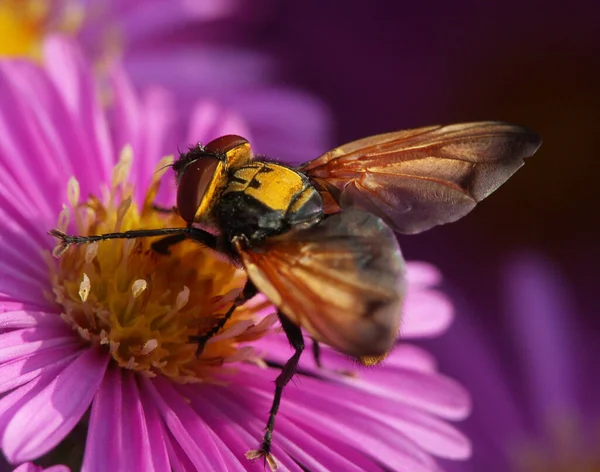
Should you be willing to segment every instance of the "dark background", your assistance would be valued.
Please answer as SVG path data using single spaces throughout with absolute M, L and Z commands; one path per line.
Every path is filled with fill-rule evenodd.
M 598 195 L 600 128 L 600 43 L 599 8 L 592 2 L 505 1 L 487 2 L 464 0 L 449 2 L 349 1 L 343 2 L 310 0 L 281 4 L 257 34 L 257 42 L 278 57 L 284 66 L 285 80 L 313 92 L 331 108 L 336 132 L 334 145 L 369 135 L 425 125 L 482 120 L 502 120 L 524 125 L 540 133 L 544 142 L 539 152 L 510 181 L 462 221 L 416 236 L 403 237 L 401 241 L 406 258 L 432 261 L 442 269 L 447 280 L 479 311 L 502 329 L 498 314 L 497 270 L 509 253 L 536 250 L 552 260 L 577 292 L 577 300 L 590 323 L 597 325 L 594 290 L 598 280 L 596 269 L 600 260 L 600 199 Z

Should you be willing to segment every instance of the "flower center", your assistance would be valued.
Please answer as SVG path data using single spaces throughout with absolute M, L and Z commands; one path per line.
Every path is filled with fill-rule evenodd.
M 219 373 L 228 372 L 223 365 L 240 361 L 262 362 L 252 347 L 239 344 L 261 338 L 275 321 L 275 314 L 261 318 L 256 315 L 265 304 L 255 301 L 237 309 L 219 333 L 209 340 L 200 356 L 196 355 L 197 344 L 190 342 L 190 337 L 206 334 L 216 326 L 241 290 L 246 280 L 244 273 L 209 249 L 191 241 L 184 241 L 170 248 L 171 255 L 158 255 L 150 246 L 157 238 L 116 239 L 70 247 L 57 261 L 48 255 L 53 292 L 52 297 L 62 308 L 62 317 L 87 342 L 105 347 L 119 366 L 153 376 L 160 374 L 180 382 L 214 380 Z M 68 192 L 76 234 L 85 235 L 149 228 L 181 227 L 184 223 L 178 215 L 155 211 L 152 206 L 164 168 L 170 162 L 167 158 L 160 162 L 150 184 L 141 210 L 132 202 L 133 186 L 126 182 L 132 159 L 130 148 L 126 148 L 113 172 L 111 187 L 105 191 L 102 199 L 92 196 L 83 202 L 79 202 L 79 186 L 75 179 L 70 179 Z M 59 218 L 58 228 L 65 232 L 72 214 L 65 208 Z
M 2 40 L 0 44 L 0 56 L 7 56 L 28 57 L 36 60 L 40 58 L 40 48 L 44 35 L 58 31 L 69 33 L 74 33 L 80 27 L 83 17 L 83 10 L 81 5 L 77 2 L 66 0 L 51 2 L 47 0 L 0 0 L 0 31 L 2 31 Z

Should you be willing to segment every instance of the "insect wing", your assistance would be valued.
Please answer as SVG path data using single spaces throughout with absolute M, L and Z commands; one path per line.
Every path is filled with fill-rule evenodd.
M 309 177 L 322 195 L 325 203 L 325 211 L 330 213 L 352 207 L 363 209 L 380 217 L 397 232 L 408 234 L 421 232 L 437 225 L 456 221 L 474 208 L 476 204 L 502 185 L 540 146 L 541 140 L 537 134 L 519 126 L 498 122 L 480 122 L 445 126 L 434 126 L 373 136 L 350 143 L 332 150 L 314 160 L 304 164 L 298 169 Z
M 276 307 L 295 323 L 303 327 L 317 340 L 353 357 L 382 356 L 393 346 L 398 334 L 401 304 L 404 293 L 404 263 L 394 233 L 378 218 L 368 213 L 355 210 L 330 216 L 315 226 L 305 229 L 293 230 L 282 235 L 267 239 L 261 247 L 238 251 L 249 277 L 256 287 L 265 294 Z

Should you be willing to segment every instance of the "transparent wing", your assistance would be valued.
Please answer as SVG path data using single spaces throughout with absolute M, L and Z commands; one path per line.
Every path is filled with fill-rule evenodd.
M 268 297 L 273 304 L 295 323 L 307 330 L 314 338 L 356 358 L 383 355 L 392 347 L 397 337 L 404 289 L 404 264 L 394 233 L 376 216 L 360 211 L 349 211 L 330 216 L 317 225 L 307 229 L 293 230 L 280 236 L 270 238 L 259 248 L 238 251 L 249 277 L 256 287 Z
M 304 164 L 298 169 L 312 180 L 324 199 L 326 212 L 331 213 L 348 208 L 360 208 L 381 217 L 394 231 L 407 234 L 420 232 L 437 225 L 455 221 L 467 214 L 482 200 L 504 183 L 524 162 L 524 158 L 533 155 L 542 143 L 537 134 L 519 126 L 498 122 L 480 122 L 445 126 L 435 126 L 378 135 L 352 142 L 328 152 L 316 159 Z

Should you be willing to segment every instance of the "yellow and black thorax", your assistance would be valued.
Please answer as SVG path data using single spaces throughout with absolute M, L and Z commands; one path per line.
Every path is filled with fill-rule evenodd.
M 251 240 L 256 241 L 268 236 L 281 233 L 301 223 L 319 221 L 323 214 L 323 203 L 321 197 L 306 176 L 283 165 L 271 162 L 255 161 L 231 171 L 229 175 L 227 185 L 222 192 L 213 212 L 228 240 L 237 235 L 244 235 Z

